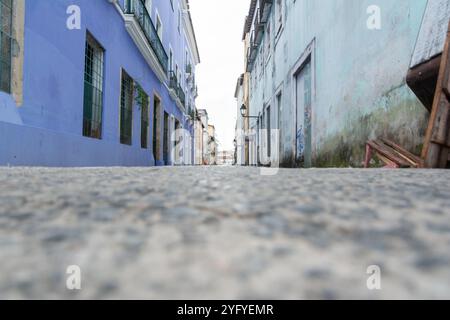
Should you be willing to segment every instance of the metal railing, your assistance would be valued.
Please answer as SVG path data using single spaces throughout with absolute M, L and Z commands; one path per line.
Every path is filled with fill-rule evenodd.
M 181 102 L 184 107 L 186 103 L 186 97 L 185 93 L 181 87 L 179 86 L 178 85 L 177 95 L 180 100 L 180 102 Z
M 187 65 L 186 66 L 186 73 L 188 74 L 192 74 L 192 66 L 193 65 L 189 64 Z
M 250 72 L 253 68 L 254 63 L 256 58 L 258 49 L 258 45 L 255 41 L 255 30 L 253 30 L 250 36 L 249 47 L 247 53 L 247 72 Z
M 184 106 L 185 106 L 186 98 L 185 92 L 184 92 L 179 83 L 178 80 L 176 73 L 174 71 L 170 71 L 169 74 L 169 87 L 173 90 L 174 90 L 178 98 L 182 104 Z
M 261 21 L 265 24 L 268 20 L 271 8 L 272 8 L 273 0 L 260 0 L 260 4 L 261 12 L 260 10 L 261 17 Z
M 255 32 L 254 35 L 255 43 L 258 47 L 262 41 L 264 30 L 265 24 L 261 19 L 260 9 L 258 9 L 256 15 L 255 14 L 254 31 Z
M 125 7 L 125 14 L 133 14 L 135 18 L 138 22 L 143 31 L 159 62 L 165 72 L 167 72 L 168 68 L 168 56 L 166 52 L 159 36 L 150 15 L 147 10 L 145 4 L 144 0 L 126 0 Z
M 176 90 L 178 86 L 178 81 L 177 76 L 174 71 L 169 71 L 169 87 L 172 89 Z
M 196 84 L 194 91 L 193 90 L 193 95 L 196 99 L 197 98 L 199 94 L 198 90 L 198 86 Z

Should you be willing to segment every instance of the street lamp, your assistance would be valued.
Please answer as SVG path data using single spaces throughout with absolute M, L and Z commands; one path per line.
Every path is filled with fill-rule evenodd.
M 240 107 L 241 116 L 244 118 L 259 118 L 256 116 L 246 116 L 247 110 L 247 108 L 245 104 L 242 104 L 241 109 Z

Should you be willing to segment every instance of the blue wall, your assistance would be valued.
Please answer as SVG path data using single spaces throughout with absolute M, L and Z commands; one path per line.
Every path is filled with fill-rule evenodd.
M 105 165 L 146 166 L 155 164 L 152 148 L 153 118 L 153 92 L 157 93 L 162 99 L 162 106 L 166 112 L 173 115 L 187 128 L 192 129 L 185 121 L 182 113 L 170 96 L 166 86 L 160 82 L 142 56 L 124 26 L 123 20 L 116 8 L 107 0 L 31 0 L 26 1 L 25 16 L 23 106 L 14 107 L 9 95 L 0 93 L 0 103 L 3 107 L 0 118 L 0 165 L 99 166 Z M 87 29 L 105 49 L 103 119 L 102 140 L 82 137 L 85 47 Z M 150 149 L 141 150 L 140 135 L 140 109 L 136 105 L 133 109 L 133 146 L 122 146 L 119 141 L 120 135 L 119 119 L 120 105 L 121 72 L 122 68 L 150 95 L 150 123 L 148 143 Z M 182 36 L 178 34 L 176 22 L 176 11 L 172 12 L 170 1 L 154 1 L 153 8 L 157 8 L 164 24 L 164 45 L 167 51 L 170 43 L 177 57 L 181 56 L 179 65 L 184 67 L 185 42 Z M 67 15 L 66 10 L 72 3 L 81 7 L 82 21 L 81 30 L 69 30 L 66 26 Z

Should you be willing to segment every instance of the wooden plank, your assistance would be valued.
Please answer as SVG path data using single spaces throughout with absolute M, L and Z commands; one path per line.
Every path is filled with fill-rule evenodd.
M 439 105 L 442 115 L 441 124 L 438 130 L 438 134 L 442 139 L 444 141 L 444 145 L 441 146 L 441 151 L 439 157 L 439 161 L 438 168 L 447 168 L 448 157 L 450 150 L 450 86 L 450 52 L 449 54 L 449 59 L 447 63 L 447 67 L 444 72 L 444 77 L 442 85 L 442 89 L 443 95 L 441 95 L 441 100 Z M 447 41 L 450 42 L 450 33 L 449 34 Z M 448 49 L 450 51 L 450 43 Z M 449 33 L 450 31 L 450 26 L 449 28 Z
M 450 101 L 450 69 L 449 64 L 450 66 L 450 60 L 447 65 L 447 67 L 444 71 L 444 73 L 442 83 L 442 89 L 448 101 Z M 450 40 L 448 39 L 449 35 L 448 33 L 447 35 L 447 45 Z M 449 33 L 450 31 L 450 25 L 449 27 Z
M 413 68 L 441 53 L 444 47 L 447 24 L 450 18 L 450 2 L 447 0 L 428 0 L 418 37 L 412 57 L 410 67 Z
M 450 101 L 450 89 L 448 88 L 444 88 L 443 90 L 445 95 L 446 95 L 447 100 Z
M 424 166 L 424 160 L 419 157 L 413 154 L 399 145 L 387 139 L 381 138 L 380 140 L 385 144 L 394 149 L 398 154 L 415 167 L 419 168 Z
M 377 154 L 377 157 L 385 164 L 387 168 L 398 169 L 399 167 L 400 166 L 396 163 L 387 158 L 380 154 Z
M 433 124 L 433 130 L 431 140 L 437 142 L 441 145 L 446 145 L 446 143 L 449 121 L 449 105 L 447 100 L 445 96 L 441 94 L 439 98 L 439 102 L 437 106 L 436 118 Z
M 426 108 L 431 113 L 433 102 L 433 98 L 435 94 L 436 88 L 437 79 L 439 72 L 441 61 L 441 55 L 438 56 L 429 61 L 409 70 L 407 76 L 406 80 L 408 85 Z
M 375 150 L 379 155 L 380 153 L 383 157 L 387 158 L 393 162 L 395 162 L 399 167 L 408 168 L 406 167 L 411 167 L 411 164 L 410 164 L 402 158 L 397 155 L 395 151 L 391 148 L 383 144 L 378 141 L 369 141 L 368 143 L 371 148 Z
M 442 56 L 441 63 L 432 110 L 429 123 L 426 134 L 422 156 L 425 160 L 426 167 L 431 168 L 439 168 L 442 161 L 440 161 L 441 157 L 441 152 L 442 146 L 431 141 L 434 140 L 441 140 L 439 139 L 432 139 L 436 137 L 440 137 L 445 130 L 446 124 L 442 124 L 442 120 L 446 118 L 445 104 L 443 108 L 442 100 L 443 92 L 443 85 L 450 66 L 450 57 L 449 53 L 450 41 L 450 23 L 449 21 L 444 50 Z M 444 140 L 446 138 L 445 134 Z

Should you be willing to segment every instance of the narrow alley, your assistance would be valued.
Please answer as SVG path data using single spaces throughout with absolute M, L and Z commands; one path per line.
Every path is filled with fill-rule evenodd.
M 0 299 L 72 298 L 129 299 L 264 299 L 423 298 L 450 298 L 450 222 L 447 215 L 450 204 L 450 179 L 447 171 L 406 171 L 337 169 L 281 170 L 275 176 L 262 176 L 258 168 L 216 167 L 172 167 L 168 168 L 41 169 L 37 168 L 0 168 Z M 83 286 L 81 291 L 68 291 L 65 287 L 67 265 L 79 265 L 83 272 Z M 367 291 L 367 268 L 377 264 L 383 269 L 382 290 Z
M 450 0 L 266 0 L 0 0 L 0 300 L 155 300 L 143 305 L 145 317 L 153 318 L 159 310 L 165 315 L 154 318 L 183 320 L 207 318 L 285 319 L 290 306 L 296 315 L 307 313 L 302 305 L 278 306 L 275 300 L 319 300 L 450 299 Z M 122 318 L 133 319 L 138 307 L 128 305 Z M 315 317 L 320 310 L 337 310 L 312 306 Z M 113 309 L 102 304 L 101 311 Z

